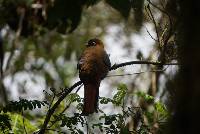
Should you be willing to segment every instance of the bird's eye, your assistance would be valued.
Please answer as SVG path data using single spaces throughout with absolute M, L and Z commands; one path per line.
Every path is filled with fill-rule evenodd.
M 89 46 L 95 46 L 96 44 L 96 42 L 95 41 L 91 41 L 91 39 L 88 43 Z
M 94 41 L 93 40 L 92 45 L 96 45 L 96 42 Z

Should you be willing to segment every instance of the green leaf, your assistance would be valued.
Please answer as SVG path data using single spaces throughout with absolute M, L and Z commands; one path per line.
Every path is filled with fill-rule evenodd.
M 30 103 L 27 104 L 27 105 L 30 111 L 31 110 L 33 109 L 33 105 Z
M 28 110 L 26 109 L 33 110 L 31 109 L 41 108 L 42 104 L 44 106 L 47 104 L 49 104 L 45 101 L 31 100 L 21 99 L 18 101 L 10 101 L 6 106 L 2 108 L 2 110 L 4 113 L 9 112 L 14 112 L 12 111 L 17 112 L 21 112 L 23 110 Z
M 165 106 L 163 106 L 165 105 L 159 102 L 157 102 L 154 104 L 155 110 L 161 115 L 159 116 L 166 117 L 169 115 L 169 114 Z
M 72 102 L 76 102 L 77 100 L 77 102 L 81 102 L 81 100 L 80 96 L 76 93 L 72 93 L 68 95 L 70 101 Z
M 31 103 L 34 109 L 36 108 L 36 102 L 34 101 Z
M 118 92 L 114 95 L 113 99 L 113 103 L 118 106 L 120 106 L 121 105 L 126 94 L 127 89 L 128 90 L 126 85 L 125 84 L 122 84 L 118 85 L 118 89 L 117 87 Z
M 104 97 L 100 97 L 100 103 L 103 104 L 109 104 L 107 103 L 112 102 L 112 99 Z
M 154 97 L 150 95 L 149 95 L 146 93 L 140 91 L 136 93 L 137 96 L 142 98 L 146 101 L 154 101 Z

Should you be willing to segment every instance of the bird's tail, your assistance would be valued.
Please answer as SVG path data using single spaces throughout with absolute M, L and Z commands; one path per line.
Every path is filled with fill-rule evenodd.
M 85 84 L 84 87 L 84 104 L 83 108 L 82 115 L 86 115 L 86 116 L 95 112 L 97 112 L 98 106 L 99 89 L 99 84 Z

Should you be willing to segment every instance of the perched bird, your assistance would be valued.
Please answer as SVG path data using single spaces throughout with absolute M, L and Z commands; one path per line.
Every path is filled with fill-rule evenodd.
M 86 115 L 86 116 L 95 112 L 99 112 L 97 111 L 98 107 L 99 89 L 99 88 L 101 80 L 106 77 L 107 74 L 111 66 L 110 60 L 108 55 L 104 49 L 104 46 L 102 41 L 98 39 L 95 38 L 88 41 L 86 48 L 82 54 L 79 61 L 77 65 L 77 67 L 79 71 L 79 77 L 82 82 L 83 82 L 84 88 L 84 104 L 83 108 L 82 115 Z

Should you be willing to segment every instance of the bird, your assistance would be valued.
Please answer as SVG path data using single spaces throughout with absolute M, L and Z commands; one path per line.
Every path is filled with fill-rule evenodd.
M 79 71 L 79 77 L 82 82 L 84 86 L 84 97 L 82 115 L 87 116 L 95 112 L 97 113 L 98 111 L 98 105 L 99 93 L 99 89 L 101 81 L 105 78 L 111 67 L 111 63 L 109 57 L 109 56 L 104 49 L 104 45 L 102 41 L 96 38 L 92 39 L 90 39 L 86 45 L 86 47 L 79 59 L 77 66 L 77 67 Z

